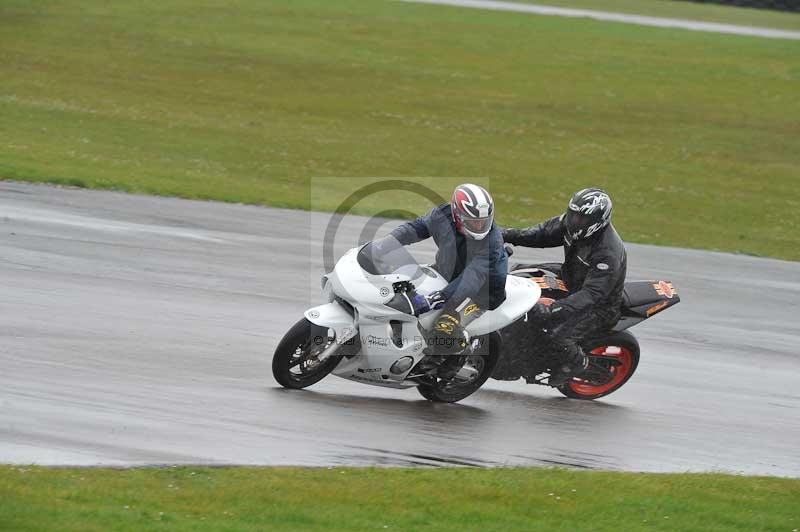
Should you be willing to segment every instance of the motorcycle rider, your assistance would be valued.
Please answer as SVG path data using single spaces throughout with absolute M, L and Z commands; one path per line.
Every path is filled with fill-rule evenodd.
M 389 236 L 404 246 L 432 237 L 438 248 L 434 267 L 449 283 L 445 288 L 429 295 L 410 294 L 415 313 L 419 315 L 431 310 L 443 308 L 427 342 L 436 346 L 429 353 L 439 355 L 460 355 L 466 350 L 470 340 L 464 328 L 486 309 L 494 309 L 504 301 L 508 259 L 500 230 L 494 223 L 494 201 L 483 187 L 472 184 L 462 184 L 455 188 L 450 202 L 435 207 L 427 214 L 394 229 Z M 458 356 L 445 356 L 439 374 L 445 378 L 454 375 L 461 366 Z
M 554 369 L 548 384 L 559 386 L 584 372 L 588 366 L 588 358 L 581 348 L 580 342 L 594 332 L 610 329 L 619 319 L 627 264 L 626 252 L 623 242 L 611 223 L 612 203 L 607 193 L 598 188 L 586 188 L 575 193 L 570 200 L 566 212 L 532 227 L 523 229 L 503 229 L 502 234 L 505 242 L 515 245 L 540 248 L 564 246 L 564 262 L 557 274 L 562 278 L 569 292 L 568 296 L 557 301 L 545 299 L 536 305 L 531 313 L 532 321 L 547 330 L 560 355 L 562 365 Z

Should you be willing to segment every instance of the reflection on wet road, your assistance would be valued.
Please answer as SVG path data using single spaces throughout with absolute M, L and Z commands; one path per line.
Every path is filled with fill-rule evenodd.
M 331 377 L 305 391 L 284 391 L 271 379 L 270 358 L 277 341 L 307 307 L 319 302 L 320 236 L 311 229 L 325 219 L 322 214 L 3 183 L 0 190 L 0 462 L 59 464 L 142 464 L 161 463 L 355 465 L 562 465 L 583 468 L 665 471 L 725 470 L 753 474 L 800 476 L 800 395 L 795 384 L 800 376 L 799 264 L 740 256 L 631 245 L 629 278 L 670 278 L 681 292 L 683 303 L 635 329 L 644 353 L 637 374 L 621 391 L 595 403 L 570 400 L 549 389 L 516 382 L 492 382 L 459 405 L 429 404 L 413 390 L 383 390 Z M 343 249 L 357 238 L 364 219 L 346 219 L 336 243 Z M 521 251 L 513 258 L 529 262 L 559 258 L 558 252 Z M 420 259 L 430 258 L 431 246 L 419 246 Z M 759 313 L 741 303 L 759 301 Z

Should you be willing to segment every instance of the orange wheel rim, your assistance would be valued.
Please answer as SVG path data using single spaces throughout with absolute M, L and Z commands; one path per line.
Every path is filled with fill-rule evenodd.
M 624 347 L 618 346 L 602 346 L 592 350 L 589 354 L 613 358 L 617 360 L 620 364 L 612 366 L 609 370 L 612 376 L 608 383 L 598 385 L 594 385 L 577 378 L 568 383 L 569 388 L 578 395 L 587 396 L 593 396 L 609 392 L 624 382 L 629 375 L 633 366 L 633 356 L 630 350 Z

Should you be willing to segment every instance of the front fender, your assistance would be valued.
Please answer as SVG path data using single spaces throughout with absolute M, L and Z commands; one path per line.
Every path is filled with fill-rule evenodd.
M 353 337 L 357 334 L 357 327 L 353 316 L 340 304 L 336 301 L 308 309 L 304 314 L 305 318 L 314 324 L 325 328 L 333 329 L 337 343 L 341 344 Z

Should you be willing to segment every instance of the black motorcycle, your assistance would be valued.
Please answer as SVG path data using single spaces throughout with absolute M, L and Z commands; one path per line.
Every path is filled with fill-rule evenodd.
M 640 348 L 637 340 L 627 329 L 680 302 L 680 298 L 671 282 L 651 280 L 626 282 L 624 288 L 621 319 L 608 331 L 588 339 L 581 344 L 589 359 L 587 372 L 556 388 L 565 396 L 580 399 L 596 399 L 612 393 L 624 385 L 631 377 L 637 368 L 640 356 Z M 500 331 L 501 340 L 501 350 L 498 362 L 493 371 L 492 378 L 499 380 L 516 380 L 523 377 L 528 383 L 547 385 L 551 371 L 559 362 L 559 358 L 554 351 L 552 341 L 542 329 L 536 325 L 534 316 L 530 314 Z M 553 272 L 553 264 L 516 265 L 509 274 L 530 279 L 542 289 L 542 296 L 556 300 L 566 297 L 568 292 L 564 282 Z

